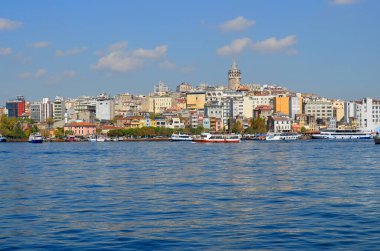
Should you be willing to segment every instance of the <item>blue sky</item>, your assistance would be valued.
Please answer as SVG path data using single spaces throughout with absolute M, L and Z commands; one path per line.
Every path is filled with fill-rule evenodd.
M 20 93 L 30 100 L 59 96 L 72 97 L 83 95 L 96 95 L 102 92 L 113 94 L 128 92 L 136 94 L 150 92 L 158 81 L 164 80 L 173 90 L 180 82 L 218 84 L 226 84 L 231 61 L 235 56 L 242 73 L 242 83 L 275 83 L 296 91 L 316 93 L 328 97 L 355 99 L 366 97 L 380 98 L 380 30 L 380 0 L 293 0 L 175 1 L 114 0 L 106 1 L 76 1 L 72 0 L 58 1 L 9 1 L 2 1 L 0 12 L 0 106 Z

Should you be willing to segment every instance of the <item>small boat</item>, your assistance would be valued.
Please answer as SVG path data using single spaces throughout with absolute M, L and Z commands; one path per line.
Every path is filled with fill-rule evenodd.
M 43 143 L 43 137 L 38 133 L 34 134 L 31 134 L 29 137 L 29 138 L 28 142 L 31 143 Z
M 106 138 L 102 136 L 98 136 L 96 139 L 96 142 L 105 142 L 106 140 Z
M 375 144 L 380 144 L 380 136 L 378 132 L 374 137 Z
M 172 134 L 171 137 L 171 141 L 192 141 L 193 139 L 192 137 L 186 134 L 182 134 L 180 133 L 178 134 Z
M 96 142 L 97 141 L 96 137 L 89 137 L 88 140 L 90 142 Z
M 295 140 L 299 139 L 302 135 L 297 133 L 268 133 L 266 137 L 266 140 L 271 141 Z
M 193 142 L 202 143 L 239 143 L 241 139 L 241 136 L 237 134 L 215 134 L 207 133 L 203 133 L 199 136 L 194 138 L 193 141 Z
M 327 129 L 329 130 L 322 131 L 318 134 L 312 134 L 312 139 L 341 139 L 339 140 L 346 139 L 370 139 L 372 138 L 372 134 L 370 132 L 366 132 L 358 129 L 342 129 L 344 130 L 338 129 Z
M 7 138 L 2 136 L 1 134 L 0 137 L 0 142 L 6 142 L 7 140 Z

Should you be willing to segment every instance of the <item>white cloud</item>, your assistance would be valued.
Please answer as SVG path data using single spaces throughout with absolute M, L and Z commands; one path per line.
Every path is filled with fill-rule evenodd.
M 8 55 L 12 54 L 12 49 L 10 48 L 0 48 L 0 55 Z
M 37 42 L 30 44 L 31 47 L 38 48 L 45 48 L 49 46 L 50 46 L 50 42 L 46 41 L 41 41 Z
M 251 39 L 247 38 L 240 38 L 242 39 L 237 39 L 233 40 L 230 44 L 217 49 L 217 54 L 222 56 L 235 55 L 241 53 L 246 47 L 252 43 Z
M 114 71 L 125 72 L 133 70 L 140 68 L 143 64 L 144 60 L 132 57 L 125 53 L 120 51 L 115 51 L 117 52 L 111 52 L 105 56 L 101 57 L 95 65 L 92 65 L 92 69 L 99 70 L 110 70 Z
M 44 77 L 46 75 L 47 71 L 47 70 L 41 68 L 39 69 L 38 69 L 34 72 L 24 72 L 19 74 L 18 77 L 23 79 L 40 78 Z
M 38 78 L 45 76 L 47 72 L 45 69 L 38 69 L 35 74 L 35 77 Z
M 297 39 L 295 35 L 291 35 L 281 39 L 278 39 L 274 37 L 269 38 L 262 41 L 257 42 L 252 45 L 253 50 L 261 52 L 269 53 L 282 51 L 287 48 L 297 43 Z
M 164 69 L 171 70 L 176 68 L 176 65 L 173 63 L 167 60 L 164 61 L 159 64 L 160 68 Z
M 3 18 L 0 18 L 0 31 L 3 30 L 14 30 L 22 26 L 22 23 L 18 21 L 15 21 Z
M 119 42 L 109 45 L 108 49 L 110 52 L 117 51 L 125 49 L 128 45 L 128 42 L 126 41 L 123 41 Z
M 332 4 L 341 5 L 347 5 L 354 4 L 359 2 L 359 0 L 332 0 L 330 1 Z
M 137 57 L 146 58 L 150 58 L 154 59 L 159 58 L 166 55 L 166 54 L 168 47 L 167 45 L 160 45 L 162 46 L 158 46 L 153 49 L 146 49 L 140 48 L 133 51 L 133 56 Z
M 235 18 L 224 23 L 220 25 L 220 29 L 223 31 L 242 31 L 248 28 L 256 23 L 256 21 L 254 20 L 249 20 L 243 17 L 243 16 L 239 16 Z
M 87 51 L 87 47 L 79 47 L 77 48 L 72 48 L 65 50 L 57 50 L 56 52 L 56 56 L 60 57 L 67 56 L 72 56 L 80 54 L 86 51 Z
M 113 44 L 108 47 L 109 52 L 102 56 L 100 58 L 97 63 L 92 65 L 91 68 L 95 70 L 109 70 L 119 72 L 126 72 L 138 69 L 142 67 L 147 59 L 153 60 L 157 60 L 166 56 L 166 53 L 168 49 L 168 45 L 162 45 L 158 46 L 153 49 L 145 49 L 141 48 L 134 50 L 127 50 L 128 43 L 125 41 Z

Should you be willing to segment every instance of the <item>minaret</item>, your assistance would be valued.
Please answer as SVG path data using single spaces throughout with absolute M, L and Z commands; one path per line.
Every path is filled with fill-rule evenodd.
M 239 69 L 237 67 L 236 59 L 234 59 L 230 70 L 228 72 L 228 88 L 233 90 L 237 90 L 240 86 L 241 78 L 241 73 Z

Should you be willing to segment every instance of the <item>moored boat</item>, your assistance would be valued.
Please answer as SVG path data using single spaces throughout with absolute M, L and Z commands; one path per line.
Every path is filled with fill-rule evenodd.
M 204 143 L 239 143 L 241 139 L 240 135 L 236 134 L 216 134 L 206 133 L 202 133 L 199 137 L 195 137 L 193 140 L 193 142 Z
M 178 134 L 172 134 L 171 137 L 171 141 L 192 141 L 193 139 L 192 137 L 186 134 L 182 134 L 180 133 Z
M 380 137 L 379 133 L 376 133 L 376 135 L 374 137 L 375 144 L 380 144 Z
M 302 135 L 297 133 L 268 133 L 266 137 L 266 140 L 271 141 L 276 141 L 291 140 L 295 140 L 299 139 Z
M 31 134 L 29 137 L 29 138 L 28 142 L 31 143 L 43 143 L 43 137 L 38 133 L 34 134 Z
M 311 135 L 313 139 L 370 139 L 372 138 L 372 134 L 370 132 L 366 132 L 358 129 L 327 129 L 329 130 L 322 131 L 318 134 L 313 134 Z
M 0 142 L 6 142 L 7 140 L 7 138 L 2 136 L 1 134 L 0 137 Z

